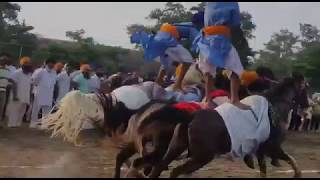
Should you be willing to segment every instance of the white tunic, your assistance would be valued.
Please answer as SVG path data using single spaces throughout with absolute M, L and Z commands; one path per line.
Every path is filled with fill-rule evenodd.
M 69 75 L 68 75 L 66 71 L 64 71 L 57 75 L 58 92 L 58 96 L 57 98 L 58 102 L 60 100 L 69 92 L 70 88 L 71 79 Z
M 215 110 L 220 114 L 224 121 L 231 139 L 231 154 L 236 157 L 244 157 L 244 155 L 255 153 L 259 145 L 267 140 L 270 134 L 270 124 L 268 114 L 268 102 L 263 96 L 253 95 L 241 100 L 241 102 L 251 107 L 257 117 L 257 120 L 253 114 L 250 110 L 242 110 L 233 105 L 229 103 L 225 103 L 217 107 Z
M 126 107 L 132 110 L 136 110 L 140 108 L 146 104 L 151 101 L 151 100 L 145 92 L 141 89 L 135 86 L 123 86 L 121 87 L 116 89 L 112 92 L 118 100 L 119 101 L 124 103 Z
M 30 92 L 32 80 L 31 79 L 31 74 L 26 74 L 22 72 L 24 71 L 20 68 L 12 73 L 11 78 L 16 84 L 17 92 L 17 96 L 20 102 L 28 104 L 30 104 Z
M 11 75 L 17 70 L 14 66 L 10 65 L 6 67 L 9 71 L 10 76 Z
M 57 76 L 55 71 L 53 70 L 48 70 L 44 68 L 39 68 L 41 69 L 38 69 L 33 73 L 32 78 L 33 84 L 35 85 L 34 94 L 36 98 L 34 98 L 38 100 L 38 105 L 43 106 L 52 106 L 53 100 L 53 96 L 54 88 L 56 81 Z

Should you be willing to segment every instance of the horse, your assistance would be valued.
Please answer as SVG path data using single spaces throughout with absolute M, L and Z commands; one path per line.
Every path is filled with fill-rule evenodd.
M 146 154 L 147 152 L 146 148 L 147 142 L 157 143 L 157 139 L 155 138 L 145 141 L 142 147 L 139 140 L 143 138 L 136 137 L 134 133 L 142 120 L 153 111 L 157 110 L 160 108 L 173 102 L 172 97 L 169 93 L 154 82 L 145 82 L 138 85 L 124 86 L 117 88 L 110 93 L 94 94 L 83 94 L 78 91 L 73 91 L 69 93 L 62 99 L 57 111 L 42 119 L 41 125 L 45 128 L 52 130 L 52 137 L 61 135 L 68 141 L 78 145 L 77 138 L 81 130 L 82 124 L 86 121 L 91 122 L 103 135 L 107 135 L 120 151 L 116 165 L 115 173 L 115 177 L 120 177 L 120 168 L 124 161 L 121 161 L 121 156 L 127 149 L 128 145 L 137 152 L 141 154 Z M 143 139 L 147 136 L 152 137 L 160 136 L 156 134 L 144 134 Z M 111 83 L 111 88 L 122 83 Z M 167 145 L 170 141 L 170 134 L 166 139 Z M 118 78 L 116 78 L 116 82 L 120 82 Z M 164 153 L 166 149 L 164 145 Z
M 171 104 L 167 106 L 160 110 L 150 114 L 142 123 L 138 129 L 137 134 L 145 134 L 149 131 L 160 131 L 163 129 L 156 129 L 153 127 L 157 127 L 158 124 L 162 123 L 162 126 L 168 126 L 168 124 L 172 124 L 174 126 L 170 126 L 162 132 L 158 132 L 158 134 L 165 134 L 172 133 L 167 136 L 172 136 L 173 131 L 174 131 L 173 127 L 175 127 L 175 119 L 183 119 L 184 116 L 184 121 L 187 122 L 191 120 L 193 113 L 201 108 L 208 108 L 200 103 L 187 103 L 185 100 L 177 104 Z M 216 79 L 216 84 L 219 89 L 213 90 L 211 94 L 212 94 L 212 102 L 210 107 L 216 107 L 228 101 L 228 97 L 229 85 L 227 77 L 224 77 L 220 72 Z M 151 164 L 155 162 L 153 159 L 160 159 L 156 156 L 158 152 L 154 152 L 156 153 L 151 154 L 146 157 L 141 157 L 135 160 L 133 164 L 133 171 L 136 171 L 145 166 L 142 164 Z M 240 93 L 243 98 L 249 95 L 245 87 L 242 87 L 242 93 Z M 186 114 L 183 116 L 177 118 L 177 114 Z M 164 146 L 158 150 L 163 153 Z M 176 159 L 178 160 L 182 159 L 186 156 L 182 156 Z M 161 143 L 165 144 L 167 145 L 167 141 Z M 262 85 L 259 83 L 255 85 Z M 163 123 L 166 122 L 167 124 Z
M 223 154 L 230 152 L 232 144 L 230 136 L 225 123 L 219 113 L 215 110 L 210 110 L 200 110 L 194 113 L 192 120 L 175 120 L 176 128 L 172 139 L 165 155 L 161 162 L 158 163 L 152 171 L 150 177 L 158 177 L 163 169 L 168 166 L 169 163 L 175 159 L 184 151 L 188 149 L 190 159 L 182 165 L 177 167 L 171 172 L 170 177 L 177 177 L 182 174 L 188 174 L 193 172 L 210 162 L 216 155 Z M 291 165 L 295 172 L 295 177 L 301 176 L 301 172 L 299 170 L 293 157 L 289 155 L 282 150 L 281 145 L 284 139 L 283 128 L 281 121 L 283 121 L 283 115 L 289 112 L 293 98 L 301 92 L 300 83 L 296 79 L 290 78 L 285 78 L 280 84 L 263 94 L 265 96 L 253 96 L 263 100 L 260 100 L 266 105 L 271 104 L 267 108 L 267 115 L 269 120 L 270 132 L 264 141 L 260 142 L 255 154 L 257 156 L 262 178 L 266 175 L 266 167 L 264 157 L 268 156 L 274 159 L 286 160 Z

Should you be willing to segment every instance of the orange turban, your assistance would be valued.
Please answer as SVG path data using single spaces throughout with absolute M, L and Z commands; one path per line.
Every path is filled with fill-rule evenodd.
M 57 72 L 57 70 L 62 70 L 64 68 L 64 64 L 60 62 L 58 62 L 59 63 L 56 63 L 54 68 Z
M 31 63 L 31 58 L 29 57 L 22 57 L 20 60 L 20 65 L 27 65 Z
M 89 64 L 82 64 L 80 67 L 80 71 L 85 72 L 87 72 L 91 70 L 91 68 Z
M 179 39 L 179 32 L 178 32 L 176 27 L 173 25 L 166 23 L 164 24 L 160 27 L 160 32 L 165 32 L 169 33 L 177 39 Z
M 241 75 L 240 80 L 241 78 L 241 83 L 246 86 L 248 86 L 254 82 L 258 79 L 258 76 L 256 72 L 254 71 L 244 71 Z

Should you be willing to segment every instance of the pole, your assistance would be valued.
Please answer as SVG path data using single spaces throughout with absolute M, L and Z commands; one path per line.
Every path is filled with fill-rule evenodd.
M 20 59 L 22 54 L 23 46 L 20 46 L 19 59 Z

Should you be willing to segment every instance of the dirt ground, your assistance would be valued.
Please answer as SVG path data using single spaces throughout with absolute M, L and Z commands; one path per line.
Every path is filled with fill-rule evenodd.
M 112 177 L 116 150 L 110 144 L 107 140 L 103 140 L 94 132 L 91 131 L 82 133 L 82 138 L 84 145 L 83 147 L 76 147 L 71 144 L 65 142 L 60 138 L 51 139 L 48 133 L 38 130 L 32 130 L 26 127 L 12 129 L 4 128 L 0 128 L 0 177 L 48 177 L 52 178 L 65 177 L 72 177 L 76 178 L 85 177 Z M 297 162 L 303 173 L 303 177 L 320 177 L 320 134 L 310 133 L 291 133 L 287 133 L 287 140 L 284 145 L 284 149 L 296 158 Z M 259 172 L 248 168 L 239 159 L 234 162 L 221 158 L 215 160 L 191 176 L 194 177 L 259 177 Z M 268 177 L 292 177 L 293 174 L 290 168 L 285 162 L 281 162 L 282 168 L 277 168 L 271 167 L 268 158 Z M 164 172 L 162 177 L 168 177 L 168 172 Z M 178 165 L 175 162 L 171 167 Z

